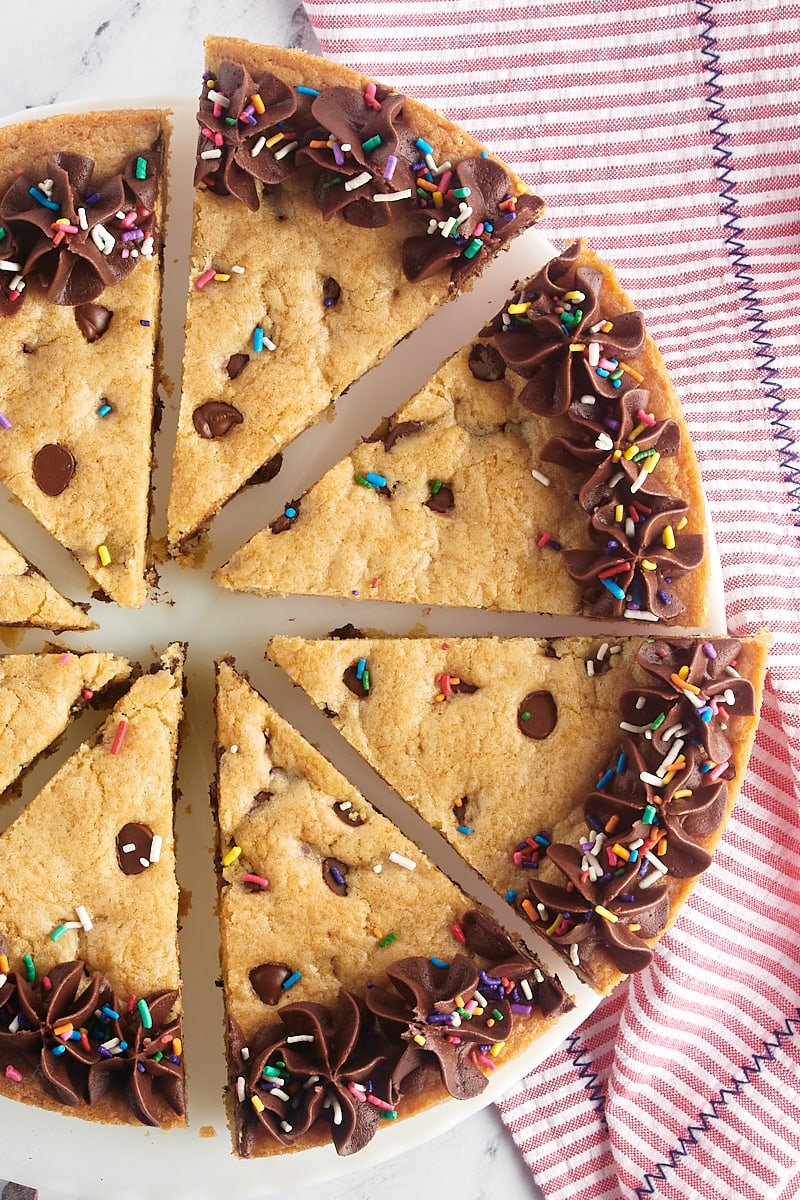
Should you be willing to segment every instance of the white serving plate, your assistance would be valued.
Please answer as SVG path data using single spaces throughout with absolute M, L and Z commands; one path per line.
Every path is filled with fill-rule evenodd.
M 556 250 L 532 229 L 499 256 L 470 293 L 447 305 L 337 402 L 333 417 L 305 433 L 285 452 L 283 469 L 275 480 L 236 496 L 213 525 L 213 547 L 202 570 L 185 572 L 170 562 L 160 570 L 160 587 L 144 609 L 134 612 L 94 603 L 91 614 L 101 627 L 95 634 L 60 639 L 73 649 L 111 650 L 147 664 L 171 640 L 188 641 L 188 700 L 180 758 L 177 820 L 179 880 L 191 901 L 181 932 L 189 1111 L 189 1128 L 175 1131 L 106 1127 L 0 1100 L 0 1164 L 5 1175 L 37 1188 L 75 1188 L 84 1200 L 145 1200 L 166 1194 L 172 1200 L 215 1200 L 227 1192 L 242 1200 L 270 1197 L 376 1165 L 443 1132 L 504 1093 L 559 1045 L 595 1009 L 599 998 L 575 978 L 560 959 L 490 891 L 445 842 L 401 802 L 340 737 L 327 720 L 264 656 L 267 640 L 277 632 L 318 637 L 346 621 L 396 634 L 426 630 L 434 635 L 597 635 L 599 629 L 587 620 L 303 597 L 265 599 L 231 594 L 212 584 L 209 572 L 282 510 L 284 501 L 301 492 L 418 389 L 430 373 L 493 315 L 516 280 L 536 271 Z M 257 689 L 468 892 L 527 938 L 574 995 L 577 1003 L 528 1053 L 498 1068 L 477 1100 L 446 1103 L 385 1129 L 359 1155 L 340 1160 L 332 1146 L 251 1162 L 232 1157 L 222 1099 L 225 1076 L 221 990 L 214 985 L 219 973 L 212 819 L 207 797 L 214 770 L 213 659 L 231 652 Z M 4 125 L 60 113 L 143 106 L 171 108 L 174 122 L 164 304 L 165 373 L 174 383 L 156 445 L 154 536 L 164 535 L 167 488 L 177 416 L 195 141 L 194 99 L 170 96 L 81 102 L 29 110 L 0 121 Z M 0 529 L 72 599 L 84 599 L 92 587 L 78 564 L 0 487 Z M 57 751 L 27 775 L 21 799 L 2 811 L 4 828 L 99 721 L 88 711 L 76 721 Z M 708 631 L 725 630 L 719 562 L 711 545 L 714 573 Z M 40 650 L 48 636 L 27 631 L 3 637 L 8 647 L 18 651 Z M 643 633 L 626 623 L 615 630 L 622 636 Z

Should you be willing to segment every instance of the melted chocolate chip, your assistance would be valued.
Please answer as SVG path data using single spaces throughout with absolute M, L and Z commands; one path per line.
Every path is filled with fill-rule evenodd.
M 352 807 L 352 803 L 348 801 L 338 801 L 333 804 L 333 810 L 343 823 L 349 826 L 356 827 L 363 825 L 365 823 L 365 819 L 361 813 Z
M 269 482 L 277 476 L 281 469 L 283 464 L 283 458 L 281 453 L 278 453 L 257 469 L 247 481 L 248 485 L 259 485 Z
M 471 372 L 476 379 L 489 382 L 498 381 L 505 376 L 505 363 L 500 353 L 493 345 L 484 343 L 476 343 L 470 352 L 468 364 Z
M 359 668 L 358 663 L 354 663 L 347 667 L 343 675 L 343 681 L 347 688 L 355 695 L 360 698 L 366 698 L 370 695 L 371 689 L 371 684 L 368 667 L 365 667 L 359 677 Z
M 458 825 L 466 825 L 467 808 L 469 801 L 467 796 L 461 796 L 456 804 L 454 803 L 452 811 Z
M 267 962 L 253 968 L 249 973 L 249 978 L 252 986 L 257 995 L 265 1004 L 273 1006 L 278 1005 L 285 996 L 285 989 L 281 986 L 293 973 L 291 969 L 287 964 L 280 962 Z
M 112 310 L 94 303 L 85 303 L 75 307 L 74 311 L 75 319 L 84 337 L 89 343 L 93 343 L 101 338 L 108 330 L 113 314 Z
M 328 277 L 324 282 L 323 287 L 323 302 L 325 307 L 328 308 L 335 306 L 339 301 L 341 294 L 341 288 L 337 281 L 332 277 Z
M 424 427 L 424 423 L 420 421 L 406 421 L 399 423 L 389 430 L 389 431 L 383 439 L 383 445 L 386 452 L 390 451 L 398 440 L 407 436 L 420 432 Z
M 344 897 L 348 894 L 346 875 L 349 869 L 346 864 L 332 857 L 328 857 L 323 860 L 322 869 L 323 879 L 328 888 L 337 896 Z
M 272 532 L 276 534 L 282 533 L 288 531 L 292 526 L 299 512 L 300 504 L 300 500 L 296 499 L 286 506 L 285 511 L 271 523 L 269 527 Z
M 244 353 L 238 353 L 233 355 L 229 358 L 225 368 L 229 378 L 233 380 L 237 379 L 249 362 L 249 355 Z
M 353 623 L 348 623 L 331 631 L 328 635 L 329 638 L 337 640 L 347 640 L 361 638 L 367 636 L 357 627 Z
M 233 427 L 243 423 L 243 416 L 235 407 L 223 402 L 209 401 L 195 409 L 193 416 L 194 427 L 201 438 L 208 440 L 225 437 Z
M 451 678 L 451 689 L 454 694 L 459 694 L 470 695 L 475 693 L 479 690 L 478 686 L 470 683 L 458 677 L 458 682 Z
M 552 732 L 556 725 L 558 717 L 556 703 L 551 693 L 547 691 L 536 691 L 528 694 L 519 706 L 517 720 L 520 731 L 526 736 L 532 739 L 541 740 L 549 736 Z
M 432 490 L 429 499 L 425 502 L 425 506 L 435 513 L 444 514 L 450 511 L 454 508 L 454 496 L 452 490 L 449 486 L 443 485 L 435 491 Z
M 258 807 L 272 798 L 273 792 L 266 790 L 260 790 L 253 798 L 253 807 Z
M 150 856 L 153 837 L 153 831 L 147 826 L 140 823 L 127 823 L 121 829 L 116 837 L 117 860 L 120 868 L 124 874 L 131 876 L 140 874 L 150 866 Z
M 67 487 L 76 471 L 76 460 L 67 447 L 59 444 L 47 444 L 38 451 L 33 461 L 33 474 L 36 482 L 42 492 L 52 497 L 59 496 Z
M 22 349 L 24 354 L 29 355 L 35 353 L 35 347 L 30 344 L 26 342 L 27 343 L 23 343 Z

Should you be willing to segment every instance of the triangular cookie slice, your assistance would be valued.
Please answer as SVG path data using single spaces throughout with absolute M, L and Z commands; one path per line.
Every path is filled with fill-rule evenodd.
M 165 189 L 162 178 L 168 132 L 165 112 L 133 110 L 57 116 L 0 130 L 0 479 L 78 560 L 105 594 L 123 606 L 138 607 L 144 602 L 158 337 L 160 324 L 161 254 Z
M 633 621 L 679 620 L 687 627 L 703 626 L 707 604 L 708 560 L 703 551 L 704 505 L 697 465 L 679 402 L 659 354 L 609 267 L 578 243 L 519 288 L 493 323 L 441 366 L 424 388 L 385 424 L 245 546 L 214 577 L 225 587 L 265 595 L 301 593 L 504 610 L 623 617 Z
M 138 679 L 117 704 L 95 738 L 81 746 L 0 838 L 0 968 L 0 1094 L 26 1102 L 104 1122 L 169 1126 L 185 1123 L 179 968 L 177 946 L 178 888 L 175 876 L 173 824 L 173 781 L 182 705 L 182 647 L 173 644 L 163 655 L 159 669 Z
M 54 632 L 97 629 L 96 625 L 82 608 L 63 597 L 48 581 L 13 545 L 0 534 L 0 625 L 43 628 Z
M 340 1155 L 359 1150 L 382 1124 L 452 1095 L 463 1099 L 480 1093 L 494 1064 L 532 1044 L 571 1003 L 557 980 L 546 975 L 537 960 L 518 947 L 410 842 L 259 696 L 227 659 L 218 663 L 217 718 L 218 762 L 216 797 L 220 836 L 220 916 L 230 1072 L 229 1109 L 236 1153 L 253 1157 L 333 1139 Z
M 0 656 L 0 796 L 38 756 L 44 752 L 62 734 L 72 717 L 111 687 L 123 683 L 131 674 L 131 664 L 125 659 L 105 653 L 61 651 Z
M 698 876 L 708 865 L 740 786 L 756 729 L 768 638 L 614 639 L 359 639 L 313 641 L 277 637 L 268 652 L 330 717 L 356 750 L 501 893 L 510 894 L 539 931 L 549 933 L 588 982 L 604 991 L 652 959 L 651 945 L 670 922 Z M 571 887 L 566 891 L 557 868 L 563 868 Z
M 338 64 L 294 50 L 257 46 L 237 39 L 210 38 L 206 44 L 206 72 L 198 116 L 200 126 L 182 400 L 169 507 L 168 534 L 171 551 L 179 557 L 222 506 L 357 379 L 444 302 L 469 286 L 499 248 L 537 219 L 543 206 L 513 173 L 464 132 L 427 107 Z

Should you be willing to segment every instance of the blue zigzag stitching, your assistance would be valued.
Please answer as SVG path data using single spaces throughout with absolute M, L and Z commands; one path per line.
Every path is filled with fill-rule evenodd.
M 761 1073 L 762 1064 L 775 1061 L 775 1052 L 781 1049 L 784 1042 L 794 1037 L 800 1027 L 800 1008 L 795 1008 L 795 1016 L 785 1019 L 784 1029 L 773 1030 L 773 1040 L 762 1042 L 762 1051 L 753 1055 L 750 1063 L 742 1068 L 741 1077 L 731 1077 L 731 1086 L 720 1089 L 717 1098 L 710 1101 L 710 1111 L 703 1111 L 698 1114 L 697 1123 L 688 1127 L 686 1136 L 679 1138 L 680 1148 L 669 1151 L 669 1161 L 656 1164 L 657 1172 L 645 1174 L 645 1184 L 635 1192 L 639 1200 L 654 1196 L 656 1184 L 667 1181 L 665 1170 L 679 1168 L 681 1158 L 688 1157 L 689 1147 L 698 1145 L 697 1135 L 709 1132 L 712 1121 L 719 1119 L 730 1098 L 739 1096 L 746 1085 L 752 1082 L 752 1077 Z
M 573 1062 L 573 1066 L 578 1069 L 579 1077 L 583 1080 L 590 1099 L 605 1126 L 605 1096 L 603 1087 L 597 1082 L 598 1078 L 597 1073 L 591 1069 L 591 1063 L 583 1057 L 583 1050 L 579 1048 L 581 1039 L 579 1035 L 572 1035 L 566 1039 L 568 1050 Z
M 715 33 L 715 18 L 712 0 L 697 0 L 701 54 L 707 78 L 713 140 L 718 175 L 723 185 L 721 193 L 724 224 L 729 234 L 725 239 L 735 271 L 743 304 L 753 336 L 759 374 L 774 415 L 773 426 L 775 438 L 780 448 L 780 460 L 791 495 L 795 498 L 794 511 L 800 514 L 800 463 L 791 426 L 786 419 L 784 393 L 775 368 L 775 357 L 742 236 L 741 215 L 731 168 L 732 155 L 728 147 L 729 139 Z M 800 518 L 794 524 L 800 525 Z

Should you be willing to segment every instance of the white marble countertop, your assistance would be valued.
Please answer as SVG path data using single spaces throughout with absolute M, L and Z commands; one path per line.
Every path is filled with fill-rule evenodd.
M 209 33 L 243 37 L 255 41 L 318 49 L 301 4 L 288 0 L 79 0 L 66 8 L 55 0 L 39 0 L 34 11 L 26 3 L 3 4 L 3 36 L 7 47 L 27 48 L 27 54 L 15 56 L 17 64 L 0 103 L 0 116 L 34 106 L 74 100 L 196 94 L 202 66 L 202 39 Z M 499 1194 L 514 1200 L 541 1196 L 494 1108 L 489 1107 L 440 1137 L 377 1168 L 343 1175 L 342 1180 L 292 1192 L 295 1200 L 403 1200 L 422 1186 L 430 1195 L 477 1200 Z M 74 1193 L 41 1192 L 39 1200 L 76 1200 Z M 20 62 L 35 62 L 36 70 L 19 70 Z M 343 1171 L 351 1172 L 351 1163 L 343 1164 Z

